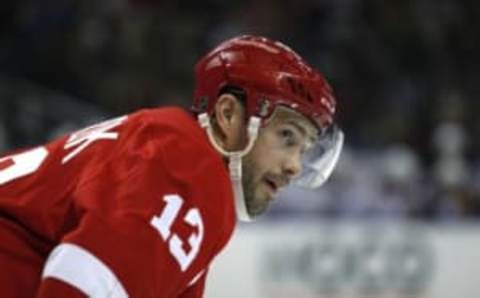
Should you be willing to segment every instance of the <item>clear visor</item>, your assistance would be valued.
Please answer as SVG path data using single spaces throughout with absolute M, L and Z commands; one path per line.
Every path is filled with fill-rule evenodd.
M 316 188 L 321 186 L 331 175 L 337 163 L 343 147 L 344 139 L 344 134 L 340 128 L 333 124 L 312 146 L 305 154 L 302 161 L 303 170 L 300 176 L 293 181 L 294 184 L 302 187 L 311 188 Z

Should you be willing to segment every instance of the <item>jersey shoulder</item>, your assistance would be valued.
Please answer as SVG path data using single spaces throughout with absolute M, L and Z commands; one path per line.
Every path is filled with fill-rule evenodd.
M 162 108 L 144 109 L 129 115 L 128 116 L 127 126 L 134 128 L 140 128 L 139 132 L 146 133 L 144 137 L 158 137 L 159 135 L 173 137 L 183 138 L 187 142 L 194 142 L 200 145 L 207 145 L 208 143 L 204 133 L 202 129 L 192 115 L 180 108 L 172 107 Z
M 161 140 L 161 148 L 162 162 L 165 167 L 169 182 L 177 189 L 182 189 L 187 197 L 196 199 L 192 203 L 208 214 L 208 219 L 214 225 L 218 225 L 219 229 L 224 229 L 224 236 L 228 240 L 235 225 L 236 220 L 232 186 L 227 167 L 224 159 L 211 144 L 204 130 L 198 123 L 193 116 L 178 108 L 165 108 L 142 111 L 139 115 L 145 121 L 152 124 L 155 132 Z M 187 194 L 197 194 L 191 197 Z
M 183 190 L 188 193 L 197 194 L 193 197 L 201 200 L 195 204 L 206 204 L 217 207 L 220 216 L 226 216 L 224 209 L 233 209 L 233 196 L 230 178 L 223 157 L 213 148 L 205 132 L 191 114 L 179 108 L 159 108 L 142 110 L 129 116 L 123 138 L 124 142 L 123 147 L 128 148 L 138 148 L 139 151 L 133 154 L 142 156 L 142 162 L 148 162 L 150 157 L 156 164 L 164 169 L 165 178 L 173 188 Z M 212 213 L 217 212 L 214 207 Z M 210 206 L 204 206 L 211 210 Z
M 205 233 L 198 264 L 207 265 L 213 257 L 219 253 L 229 240 L 235 227 L 236 219 L 232 186 L 226 164 L 221 155 L 214 149 L 204 131 L 191 115 L 178 108 L 163 108 L 159 109 L 144 110 L 129 115 L 129 119 L 125 124 L 123 140 L 123 147 L 138 148 L 122 155 L 134 156 L 134 162 L 122 162 L 127 165 L 134 164 L 141 170 L 137 171 L 129 181 L 128 191 L 142 186 L 142 189 L 150 189 L 157 194 L 178 196 L 182 202 L 182 210 L 197 210 L 201 216 Z M 183 213 L 180 217 L 188 215 Z
M 222 176 L 228 175 L 223 158 L 213 147 L 210 143 L 204 131 L 191 115 L 179 108 L 159 108 L 161 109 L 142 110 L 130 116 L 129 120 L 126 124 L 127 128 L 125 132 L 125 141 L 133 145 L 137 144 L 144 150 L 149 150 L 149 145 L 155 147 L 169 170 L 176 170 L 180 172 L 210 171 L 209 176 L 218 176 L 226 178 Z

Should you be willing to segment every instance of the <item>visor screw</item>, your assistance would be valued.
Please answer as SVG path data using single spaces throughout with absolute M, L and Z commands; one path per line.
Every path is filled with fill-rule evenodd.
M 259 116 L 264 117 L 268 115 L 270 108 L 271 104 L 270 101 L 264 98 L 262 98 L 259 103 L 258 109 L 259 111 Z
M 202 96 L 199 101 L 198 108 L 201 112 L 207 111 L 206 110 L 208 106 L 208 100 L 209 102 L 208 96 Z

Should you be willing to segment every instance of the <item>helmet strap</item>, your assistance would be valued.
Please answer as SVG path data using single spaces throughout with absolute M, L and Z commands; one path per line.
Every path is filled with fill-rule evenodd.
M 230 152 L 225 150 L 218 144 L 213 135 L 213 131 L 209 115 L 207 113 L 199 114 L 198 119 L 200 126 L 206 130 L 208 138 L 215 149 L 229 160 L 229 171 L 233 189 L 236 209 L 237 217 L 240 221 L 252 221 L 253 218 L 248 214 L 247 208 L 244 196 L 242 181 L 242 158 L 251 151 L 258 136 L 258 133 L 261 122 L 260 117 L 251 116 L 249 120 L 248 129 L 248 144 L 243 150 Z

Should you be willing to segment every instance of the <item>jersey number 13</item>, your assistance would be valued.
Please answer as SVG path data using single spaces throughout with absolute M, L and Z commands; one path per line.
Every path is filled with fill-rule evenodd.
M 172 233 L 171 229 L 174 222 L 178 216 L 184 201 L 180 196 L 175 194 L 163 196 L 166 205 L 161 214 L 153 217 L 150 223 L 160 234 L 163 240 L 168 244 L 170 252 L 180 266 L 181 270 L 184 271 L 189 267 L 197 255 L 198 255 L 204 234 L 204 227 L 201 215 L 197 208 L 193 208 L 189 209 L 183 219 L 188 224 L 193 227 L 198 229 L 198 233 L 192 233 L 188 238 L 188 243 L 191 248 L 187 253 L 183 248 L 183 242 L 177 234 Z

